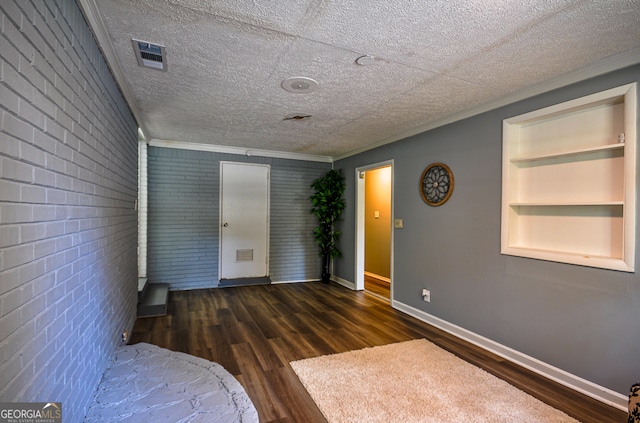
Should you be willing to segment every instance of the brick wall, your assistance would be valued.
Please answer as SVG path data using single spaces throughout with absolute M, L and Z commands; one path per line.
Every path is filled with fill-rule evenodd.
M 270 275 L 273 282 L 296 281 L 318 279 L 320 274 L 320 261 L 313 237 L 314 216 L 309 213 L 310 205 L 308 198 L 311 194 L 309 186 L 313 180 L 322 175 L 330 168 L 331 164 L 284 159 L 255 157 L 154 147 L 148 147 L 149 216 L 148 241 L 148 276 L 150 282 L 166 282 L 171 284 L 171 289 L 192 289 L 214 287 L 218 285 L 220 161 L 262 163 L 271 165 L 270 206 Z
M 310 213 L 311 204 L 308 198 L 313 193 L 310 186 L 315 179 L 323 175 L 331 168 L 327 163 L 320 167 L 315 164 L 308 168 L 309 163 L 290 161 L 284 163 L 273 163 L 271 169 L 270 236 L 270 268 L 272 281 L 285 281 L 318 280 L 321 276 L 321 260 L 319 256 L 319 250 L 314 239 L 313 230 L 317 225 L 316 217 Z
M 210 158 L 210 153 L 148 147 L 148 216 L 147 275 L 151 283 L 163 282 L 170 283 L 172 289 L 192 289 L 212 286 L 216 278 L 218 257 L 217 230 L 219 212 L 216 199 L 218 195 L 219 167 Z
M 124 329 L 131 329 L 135 318 L 137 292 L 136 245 L 137 241 L 136 218 L 137 126 L 110 73 L 79 9 L 74 0 L 3 0 L 0 4 L 0 300 L 0 401 L 62 401 L 64 422 L 82 421 L 91 398 Z

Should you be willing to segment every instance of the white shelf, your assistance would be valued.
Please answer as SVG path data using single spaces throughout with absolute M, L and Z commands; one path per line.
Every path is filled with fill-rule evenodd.
M 501 254 L 624 271 L 634 272 L 635 245 L 636 147 L 636 84 L 634 83 L 507 119 L 503 123 L 503 176 Z M 618 142 L 622 133 L 625 142 Z
M 620 201 L 607 201 L 603 202 L 517 202 L 509 203 L 509 206 L 514 207 L 573 207 L 596 206 L 624 206 L 624 202 Z
M 543 250 L 538 250 L 530 248 L 526 248 L 510 247 L 508 251 L 502 253 L 504 254 L 548 261 L 560 262 L 578 265 L 630 272 L 634 271 L 633 267 L 628 266 L 624 261 L 619 258 L 591 255 L 577 254 L 565 251 Z
M 619 143 L 615 144 L 608 144 L 589 148 L 575 149 L 557 153 L 550 154 L 546 154 L 522 157 L 518 157 L 510 159 L 511 163 L 542 161 L 557 158 L 569 157 L 573 156 L 606 151 L 624 149 L 625 143 Z

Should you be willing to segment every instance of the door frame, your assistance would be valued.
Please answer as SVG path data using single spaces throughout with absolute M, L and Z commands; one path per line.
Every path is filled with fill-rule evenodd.
M 266 208 L 267 212 L 266 221 L 266 227 L 265 266 L 266 276 L 270 276 L 270 204 L 271 182 L 271 165 L 262 163 L 240 162 L 226 160 L 228 161 L 219 161 L 219 173 L 220 177 L 219 186 L 219 202 L 218 243 L 218 280 L 222 280 L 222 251 L 223 237 L 222 233 L 223 229 L 223 192 L 222 188 L 223 184 L 223 165 L 226 164 L 264 167 L 268 169 L 267 176 L 267 200 Z
M 393 301 L 394 267 L 394 168 L 394 159 L 371 164 L 355 168 L 356 192 L 355 258 L 355 290 L 364 290 L 364 282 L 365 240 L 365 181 L 361 176 L 362 173 L 367 171 L 385 167 L 390 167 L 391 179 L 390 183 L 391 189 L 391 196 L 390 200 L 391 216 L 390 223 L 391 227 L 390 252 L 390 301 Z

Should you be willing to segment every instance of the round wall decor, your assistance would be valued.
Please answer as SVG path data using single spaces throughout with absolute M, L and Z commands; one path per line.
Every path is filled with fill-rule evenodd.
M 420 179 L 420 193 L 423 200 L 430 206 L 439 206 L 445 203 L 450 197 L 453 191 L 454 185 L 454 179 L 453 174 L 448 166 L 442 163 L 435 162 L 429 165 L 423 172 Z

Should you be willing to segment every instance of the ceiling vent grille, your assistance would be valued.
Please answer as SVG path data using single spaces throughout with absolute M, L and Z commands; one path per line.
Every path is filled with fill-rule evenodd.
M 152 68 L 163 71 L 167 70 L 166 54 L 165 47 L 160 45 L 151 43 L 144 41 L 132 39 L 133 46 L 139 66 Z

